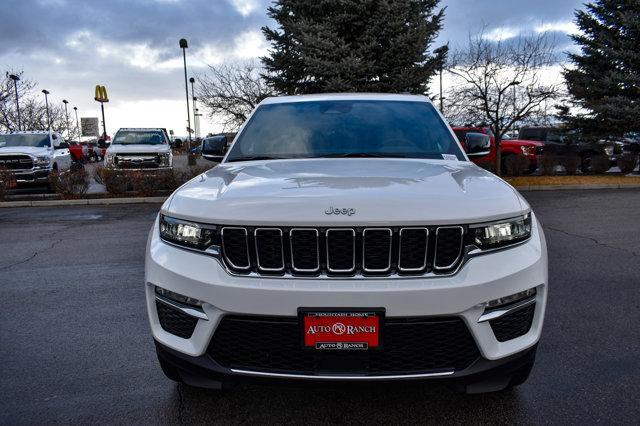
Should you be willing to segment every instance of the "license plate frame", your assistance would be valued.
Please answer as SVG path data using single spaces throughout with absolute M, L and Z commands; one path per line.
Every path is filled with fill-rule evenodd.
M 384 333 L 383 334 L 386 311 L 384 308 L 305 308 L 298 308 L 298 317 L 301 347 L 305 350 L 318 353 L 327 352 L 359 352 L 379 351 L 383 349 Z M 321 317 L 330 321 L 348 320 L 352 319 L 357 322 L 356 318 L 377 318 L 377 324 L 371 320 L 359 321 L 363 325 L 377 325 L 378 328 L 375 334 L 377 338 L 377 345 L 371 345 L 371 341 L 366 339 L 367 346 L 364 348 L 358 347 L 357 343 L 366 343 L 362 341 L 357 342 L 356 338 L 352 339 L 345 339 L 347 336 L 339 338 L 333 341 L 321 342 L 314 341 L 314 345 L 308 345 L 305 317 Z M 324 343 L 327 344 L 318 348 L 318 343 Z M 332 347 L 332 344 L 336 344 L 336 347 Z

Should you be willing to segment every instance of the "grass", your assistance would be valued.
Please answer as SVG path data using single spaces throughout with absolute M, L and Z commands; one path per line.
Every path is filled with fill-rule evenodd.
M 541 186 L 552 185 L 599 185 L 603 184 L 622 185 L 626 184 L 635 185 L 640 185 L 640 174 L 625 175 L 617 174 L 595 175 L 552 176 L 530 176 L 508 177 L 503 178 L 513 186 L 524 186 L 537 185 Z

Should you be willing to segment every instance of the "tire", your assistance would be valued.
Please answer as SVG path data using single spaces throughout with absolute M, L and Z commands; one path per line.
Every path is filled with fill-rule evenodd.
M 592 155 L 588 154 L 582 157 L 581 168 L 582 173 L 586 174 L 591 172 L 591 159 Z

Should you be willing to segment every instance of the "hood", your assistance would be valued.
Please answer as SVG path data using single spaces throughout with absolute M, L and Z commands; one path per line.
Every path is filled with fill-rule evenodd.
M 162 211 L 175 217 L 218 224 L 335 226 L 342 225 L 420 225 L 474 223 L 516 216 L 529 208 L 514 189 L 501 179 L 469 162 L 434 160 L 390 159 L 365 158 L 361 159 L 326 159 L 276 160 L 235 163 L 223 163 L 190 181 L 177 190 Z M 332 214 L 336 209 L 347 214 Z
M 50 156 L 50 152 L 51 152 L 50 148 L 44 147 L 16 146 L 18 147 L 4 147 L 0 148 L 0 155 L 5 154 L 26 154 L 34 156 Z
M 111 144 L 107 150 L 107 154 L 138 153 L 154 153 L 152 154 L 160 153 L 169 152 L 171 148 L 168 144 L 151 145 L 147 144 Z

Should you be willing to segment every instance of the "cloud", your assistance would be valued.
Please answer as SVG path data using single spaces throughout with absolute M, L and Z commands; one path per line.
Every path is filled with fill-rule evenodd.
M 234 7 L 242 16 L 247 16 L 252 13 L 258 9 L 259 3 L 257 0 L 228 0 Z

